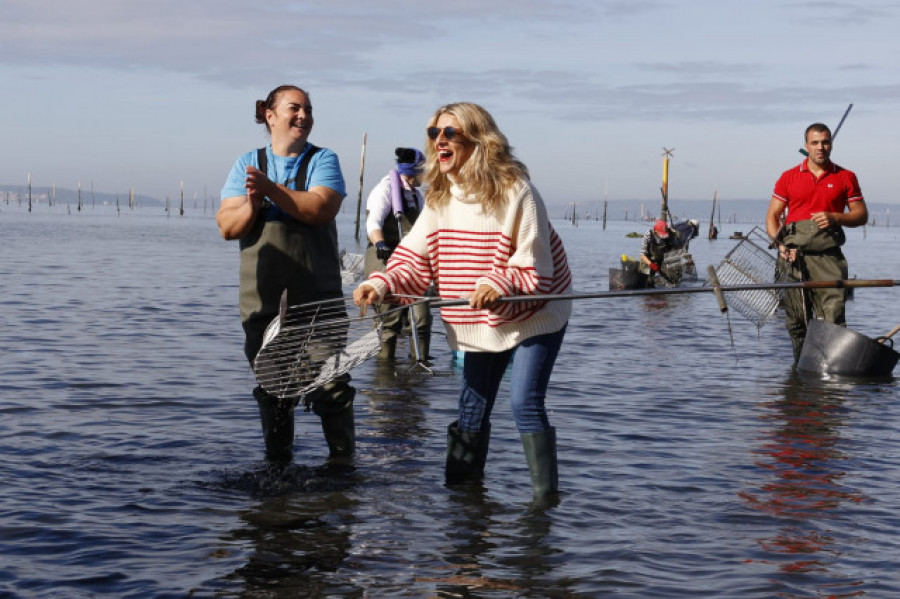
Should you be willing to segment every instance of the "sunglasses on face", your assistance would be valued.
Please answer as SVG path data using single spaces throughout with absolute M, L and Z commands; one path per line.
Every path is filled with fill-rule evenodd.
M 463 134 L 462 130 L 450 126 L 442 128 L 436 127 L 429 127 L 426 131 L 428 138 L 435 141 L 442 132 L 447 141 L 452 140 L 458 135 L 462 136 Z

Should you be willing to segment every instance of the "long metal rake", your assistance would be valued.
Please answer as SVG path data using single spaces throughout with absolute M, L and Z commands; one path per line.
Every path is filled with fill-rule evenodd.
M 381 329 L 384 316 L 398 310 L 408 310 L 408 305 L 401 305 L 388 311 L 367 313 L 354 305 L 348 297 L 281 308 L 281 313 L 269 324 L 263 345 L 254 362 L 254 372 L 258 382 L 267 392 L 282 398 L 302 397 L 339 377 L 378 353 L 381 346 Z M 727 309 L 725 295 L 736 292 L 794 289 L 877 287 L 892 287 L 900 285 L 900 281 L 888 279 L 870 280 L 848 280 L 720 285 L 715 276 L 715 269 L 709 266 L 712 286 L 673 288 L 636 289 L 582 294 L 513 296 L 502 298 L 502 302 L 532 302 L 632 297 L 695 293 L 715 293 L 722 311 Z M 414 299 L 434 307 L 467 305 L 470 300 L 423 297 Z

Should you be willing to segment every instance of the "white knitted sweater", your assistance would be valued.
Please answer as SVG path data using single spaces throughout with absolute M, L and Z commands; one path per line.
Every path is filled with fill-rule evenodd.
M 427 204 L 413 227 L 395 250 L 384 272 L 374 273 L 369 281 L 383 299 L 389 290 L 392 294 L 422 296 L 433 281 L 441 299 L 468 298 L 481 283 L 490 285 L 503 295 L 571 294 L 571 276 L 562 242 L 549 222 L 545 206 L 538 192 L 528 181 L 522 180 L 508 194 L 508 202 L 494 214 L 485 214 L 476 196 L 464 196 L 457 186 L 451 187 L 452 199 L 444 207 L 437 209 Z M 558 331 L 566 324 L 571 313 L 571 300 L 520 302 L 501 303 L 494 310 L 474 310 L 466 306 L 441 307 L 441 312 L 451 349 L 467 351 L 501 351 L 512 348 L 530 337 Z

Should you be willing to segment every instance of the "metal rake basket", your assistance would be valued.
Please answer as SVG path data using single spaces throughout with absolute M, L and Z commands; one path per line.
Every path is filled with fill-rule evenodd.
M 351 285 L 359 279 L 363 273 L 365 255 L 358 253 L 351 253 L 341 249 L 339 256 L 340 258 L 342 285 Z
M 770 239 L 760 227 L 753 227 L 723 259 L 715 270 L 721 286 L 782 283 L 787 281 L 786 273 L 779 271 L 776 251 L 769 249 Z M 759 289 L 752 290 L 724 291 L 727 304 L 760 328 L 774 316 L 783 296 L 783 289 Z
M 379 352 L 381 345 L 381 318 L 376 315 L 364 315 L 348 298 L 338 298 L 282 308 L 281 312 L 269 325 L 264 336 L 263 344 L 254 361 L 254 372 L 260 386 L 267 392 L 280 398 L 298 398 L 332 381 Z

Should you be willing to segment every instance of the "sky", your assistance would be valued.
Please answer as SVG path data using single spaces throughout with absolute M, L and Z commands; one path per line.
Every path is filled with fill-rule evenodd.
M 4 148 L 0 184 L 25 184 L 30 174 L 34 186 L 88 187 L 104 192 L 176 198 L 183 184 L 185 197 L 217 197 L 231 166 L 238 155 L 267 143 L 265 128 L 253 121 L 254 104 L 280 83 L 297 84 L 310 92 L 316 119 L 310 141 L 338 152 L 347 184 L 348 202 L 357 203 L 364 134 L 366 147 L 362 190 L 364 194 L 392 167 L 395 146 L 424 146 L 426 121 L 440 105 L 456 101 L 476 101 L 492 113 L 548 205 L 590 205 L 603 199 L 660 201 L 663 148 L 675 148 L 669 166 L 669 200 L 767 199 L 779 174 L 800 162 L 804 128 L 817 120 L 835 127 L 851 102 L 854 106 L 836 137 L 832 160 L 857 173 L 867 202 L 900 203 L 892 183 L 900 121 L 900 4 L 894 0 L 450 0 L 269 0 L 263 3 L 232 0 L 3 0 L 0 4 L 0 49 L 0 142 Z

